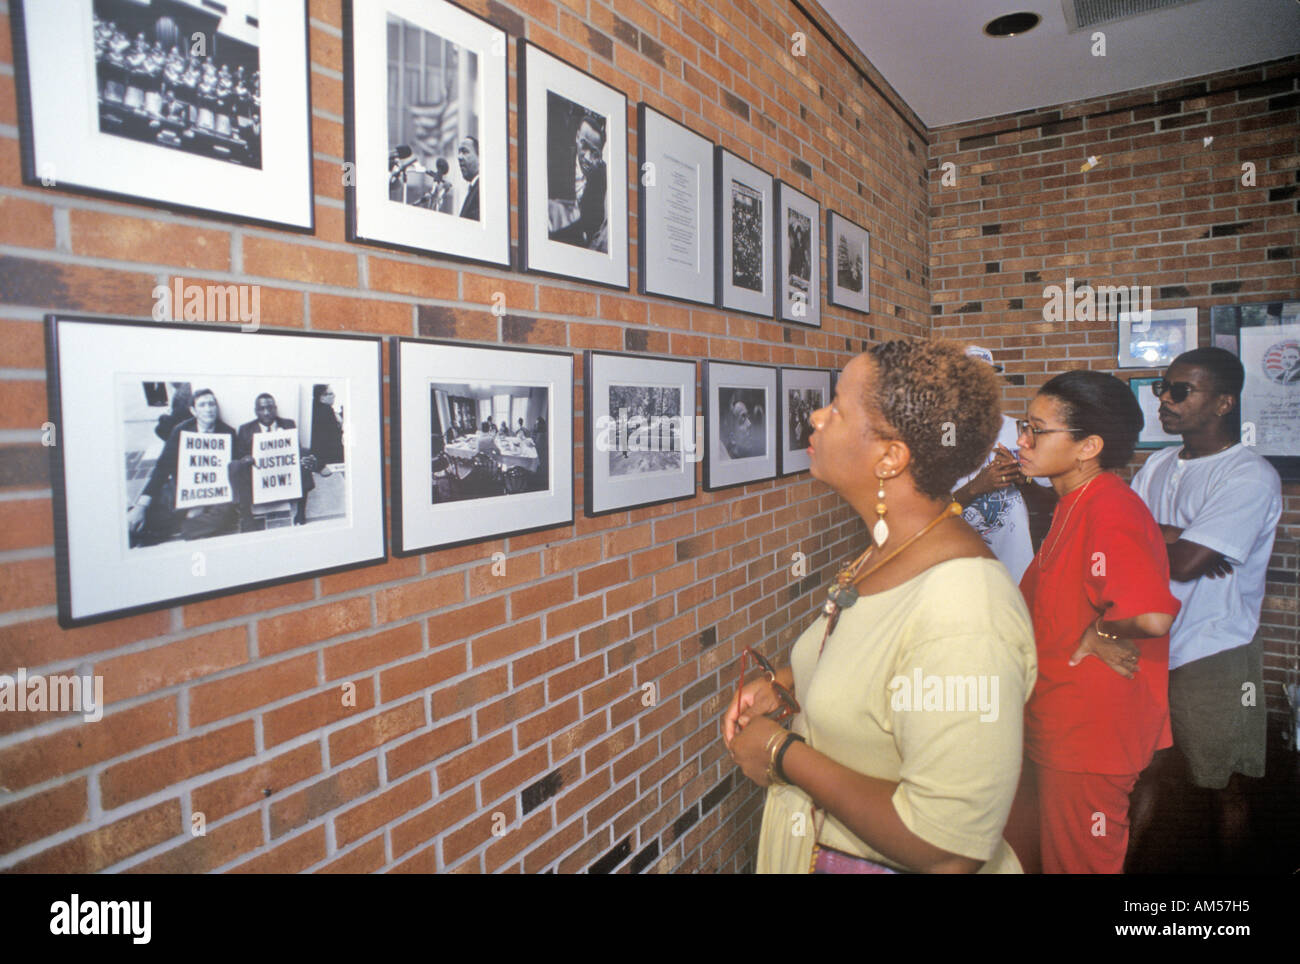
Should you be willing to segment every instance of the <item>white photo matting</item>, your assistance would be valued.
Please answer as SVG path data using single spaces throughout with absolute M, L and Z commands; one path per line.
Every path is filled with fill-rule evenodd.
M 702 376 L 706 441 L 704 472 L 704 488 L 708 491 L 776 477 L 777 472 L 778 416 L 780 408 L 777 397 L 778 370 L 774 367 L 748 364 L 705 361 Z
M 639 106 L 638 171 L 639 215 L 639 292 L 710 305 L 715 298 L 714 143 L 670 119 L 643 102 Z
M 573 521 L 573 355 L 567 352 L 466 346 L 461 343 L 393 338 L 391 365 L 394 554 L 408 555 L 439 548 L 568 524 Z
M 25 183 L 102 194 L 299 229 L 311 229 L 314 225 L 306 0 L 226 0 L 222 4 L 178 3 L 153 6 L 130 0 L 12 0 L 12 8 Z
M 585 511 L 588 516 L 691 497 L 695 491 L 695 466 L 701 456 L 696 441 L 696 363 L 692 361 L 589 351 L 584 356 L 585 408 L 584 473 L 586 481 Z
M 506 33 L 446 0 L 350 0 L 345 7 L 347 160 L 354 163 L 355 186 L 348 186 L 350 239 L 506 266 L 511 263 Z
M 870 312 L 870 269 L 869 234 L 867 230 L 834 211 L 829 211 L 827 219 L 827 302 L 832 305 L 851 308 L 866 313 Z
M 1198 310 L 1194 307 L 1185 308 L 1118 312 L 1118 368 L 1167 368 L 1178 355 L 1198 347 Z
M 811 467 L 808 447 L 813 428 L 811 420 L 812 413 L 829 404 L 831 396 L 831 371 L 820 369 L 787 367 L 779 370 L 778 392 L 780 400 L 780 475 L 787 475 L 807 470 Z
M 518 42 L 518 112 L 520 175 L 521 258 L 524 270 L 593 282 L 627 290 L 629 284 L 627 96 L 521 38 Z
M 773 180 L 770 175 L 722 147 L 716 148 L 717 261 L 718 265 L 716 303 L 719 307 L 771 317 L 773 306 L 773 226 L 774 213 Z
M 820 205 L 813 199 L 779 180 L 776 185 L 777 213 L 775 236 L 775 309 L 778 319 L 820 328 L 821 280 L 821 224 Z
M 380 338 L 366 336 L 255 332 L 186 325 L 122 322 L 49 315 L 46 323 L 51 415 L 59 436 L 52 448 L 60 623 L 67 626 L 380 561 L 385 559 Z M 255 455 L 253 439 L 262 431 L 297 444 L 287 453 Z M 249 497 L 259 478 L 287 485 L 290 493 L 274 501 Z

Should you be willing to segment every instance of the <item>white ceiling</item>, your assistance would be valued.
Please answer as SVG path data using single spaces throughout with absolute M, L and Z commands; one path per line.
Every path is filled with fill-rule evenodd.
M 1296 0 L 1202 0 L 1069 33 L 1061 0 L 820 0 L 821 4 L 927 126 L 933 128 L 964 121 L 1064 103 L 1184 79 L 1300 53 L 1300 2 Z M 1043 21 L 1025 35 L 991 39 L 982 27 L 996 16 L 1021 11 L 1038 13 Z M 1105 56 L 1092 56 L 1094 31 L 1105 33 Z

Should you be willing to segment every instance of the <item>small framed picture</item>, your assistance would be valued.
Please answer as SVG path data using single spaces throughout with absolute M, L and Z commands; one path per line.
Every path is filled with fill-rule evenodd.
M 781 402 L 780 425 L 780 475 L 787 475 L 808 470 L 810 466 L 809 443 L 813 430 L 811 423 L 811 414 L 830 403 L 831 391 L 831 372 L 821 369 L 787 367 L 779 369 L 778 394 Z
M 818 327 L 821 323 L 820 252 L 821 225 L 820 206 L 816 201 L 779 180 L 776 185 L 777 214 L 775 239 L 776 275 L 775 309 L 778 319 Z
M 704 470 L 704 489 L 708 491 L 777 477 L 777 421 L 779 409 L 777 398 L 778 369 L 770 366 L 705 361 L 703 369 L 704 414 L 706 439 Z
M 349 239 L 510 267 L 510 233 L 507 53 L 506 33 L 447 0 L 347 0 L 344 9 L 346 160 L 354 165 L 352 178 L 346 181 Z
M 870 312 L 870 257 L 869 246 L 870 236 L 867 230 L 834 211 L 829 211 L 827 219 L 827 263 L 828 271 L 827 300 L 829 304 L 853 309 L 866 313 Z
M 638 256 L 638 285 L 641 293 L 712 305 L 715 297 L 714 144 L 643 103 L 638 108 L 639 233 Z
M 1159 399 L 1153 394 L 1152 387 L 1159 379 L 1155 376 L 1147 377 L 1134 376 L 1129 378 L 1128 383 L 1137 400 L 1144 419 L 1144 426 L 1140 434 L 1136 448 L 1140 450 L 1155 449 L 1182 444 L 1182 436 L 1167 434 L 1161 426 L 1158 415 Z
M 61 435 L 52 453 L 60 624 L 66 627 L 385 560 L 380 339 L 376 337 L 239 331 L 208 326 L 126 322 L 50 315 L 46 326 L 50 414 Z
M 587 281 L 624 289 L 629 288 L 627 174 L 627 96 L 521 38 L 518 42 L 520 194 L 521 247 L 523 267 L 528 271 Z
M 771 176 L 721 146 L 716 149 L 717 261 L 716 305 L 723 308 L 772 317 L 773 301 L 772 265 L 773 261 L 774 215 L 773 180 Z
M 399 556 L 568 524 L 573 521 L 573 356 L 566 352 L 468 346 L 462 343 L 393 338 L 390 364 L 392 438 L 394 553 Z
M 1118 368 L 1166 368 L 1178 355 L 1198 347 L 1198 313 L 1195 307 L 1172 309 L 1150 310 L 1143 312 L 1120 312 L 1118 316 Z
M 138 0 L 14 0 L 11 7 L 25 183 L 307 231 L 314 225 L 306 0 L 242 0 L 238 3 L 143 3 Z
M 584 353 L 585 415 L 584 473 L 586 480 L 585 512 L 589 516 L 692 497 L 695 492 L 695 464 L 699 459 L 696 443 L 696 363 L 691 361 L 590 351 Z

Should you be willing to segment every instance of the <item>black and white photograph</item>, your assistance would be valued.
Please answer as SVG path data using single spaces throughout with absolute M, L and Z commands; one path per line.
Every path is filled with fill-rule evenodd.
M 156 6 L 142 5 L 134 0 L 93 0 L 93 20 L 99 128 L 100 132 L 254 168 L 261 168 L 261 84 L 259 42 L 259 0 L 237 0 L 224 4 L 224 12 L 176 3 L 161 16 Z M 190 41 L 196 36 L 207 42 Z
M 642 102 L 638 109 L 638 193 L 639 205 L 638 286 L 641 293 L 712 305 L 715 297 L 714 143 L 679 124 Z
M 828 269 L 827 300 L 829 304 L 850 308 L 866 313 L 870 312 L 870 260 L 869 251 L 870 237 L 866 229 L 831 210 L 827 217 L 827 257 Z
M 710 491 L 732 485 L 772 478 L 777 475 L 779 418 L 778 369 L 769 366 L 705 361 L 704 366 L 704 414 L 707 443 L 704 473 L 704 488 Z
M 720 307 L 772 317 L 773 305 L 773 235 L 774 213 L 773 178 L 720 146 L 716 152 L 717 210 L 716 242 L 718 267 L 716 303 Z
M 476 347 L 460 343 L 397 337 L 391 339 L 390 379 L 391 463 L 393 467 L 393 550 L 396 555 L 410 555 L 435 549 L 567 524 L 573 520 L 573 355 L 566 352 L 528 349 Z
M 585 416 L 584 469 L 586 484 L 585 512 L 589 515 L 654 504 L 694 495 L 695 465 L 701 455 L 696 446 L 696 367 L 695 362 L 589 350 L 584 355 Z
M 520 153 L 522 173 L 520 202 L 523 261 L 526 270 L 590 281 L 626 289 L 629 285 L 628 248 L 628 203 L 627 99 L 624 94 L 521 38 L 518 59 Z
M 63 442 L 50 450 L 55 461 L 56 531 L 60 546 L 60 620 L 69 625 L 385 559 L 380 390 L 382 340 L 363 336 L 286 334 L 49 316 L 47 327 L 51 411 L 58 413 Z
M 431 502 L 436 504 L 534 492 L 545 489 L 549 481 L 549 438 L 546 417 L 550 407 L 548 387 L 507 384 L 475 385 L 461 382 L 438 382 L 431 385 Z
M 783 182 L 777 181 L 776 192 L 778 217 L 776 221 L 776 261 L 777 265 L 776 314 L 781 320 L 819 327 L 821 319 L 820 245 L 821 217 L 819 203 Z
M 445 0 L 349 0 L 345 7 L 345 80 L 348 160 L 354 164 L 355 183 L 347 186 L 350 239 L 506 266 L 510 266 L 506 35 L 484 20 Z
M 229 0 L 219 4 L 197 0 L 68 0 L 58 3 L 13 0 L 15 63 L 20 92 L 25 182 L 30 184 L 152 202 L 251 221 L 309 230 L 313 225 L 306 3 Z
M 1118 368 L 1166 368 L 1180 354 L 1198 347 L 1198 310 L 1193 307 L 1139 311 L 1122 311 L 1118 313 L 1117 333 L 1118 345 Z
M 813 431 L 812 414 L 829 403 L 831 391 L 831 372 L 823 369 L 786 367 L 780 369 L 778 393 L 782 404 L 781 418 L 780 475 L 787 475 L 806 470 L 811 466 L 808 448 Z

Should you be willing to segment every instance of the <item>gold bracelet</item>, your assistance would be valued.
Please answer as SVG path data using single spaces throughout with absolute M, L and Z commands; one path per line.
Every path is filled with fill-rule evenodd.
M 775 766 L 777 754 L 780 748 L 782 739 L 788 735 L 788 731 L 780 729 L 769 740 L 765 748 L 765 752 L 769 752 L 770 759 L 766 774 L 769 784 L 780 785 L 786 782 L 777 775 Z
M 1118 640 L 1122 638 L 1119 635 L 1108 633 L 1101 629 L 1101 624 L 1103 620 L 1103 616 L 1099 616 L 1095 625 L 1094 628 L 1098 635 L 1104 638 L 1112 640 Z

